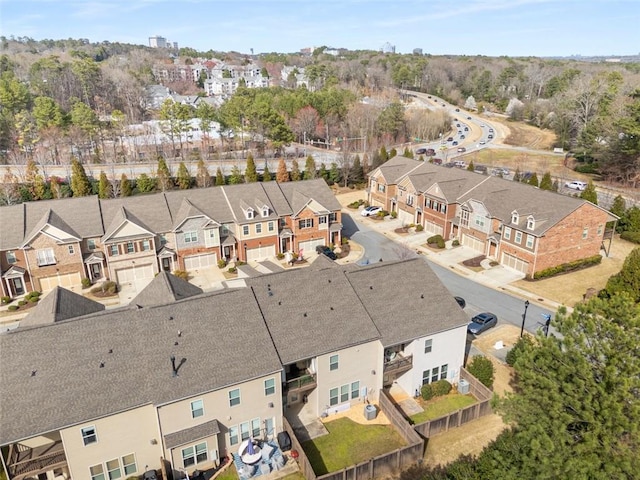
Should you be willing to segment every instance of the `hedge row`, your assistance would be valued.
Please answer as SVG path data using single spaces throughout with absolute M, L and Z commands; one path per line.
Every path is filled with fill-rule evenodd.
M 435 244 L 438 248 L 445 248 L 445 242 L 442 236 L 440 235 L 436 235 L 429 237 L 427 240 L 427 244 L 431 245 Z
M 534 280 L 545 278 L 572 271 L 595 265 L 600 264 L 602 259 L 601 255 L 597 255 L 590 257 L 570 262 L 546 269 L 535 273 L 533 277 Z
M 451 391 L 452 385 L 448 381 L 443 379 L 432 383 L 423 385 L 421 389 L 421 395 L 424 400 L 429 400 L 435 397 L 446 395 Z
M 640 244 L 640 232 L 639 232 L 626 231 L 621 233 L 620 238 L 638 244 Z

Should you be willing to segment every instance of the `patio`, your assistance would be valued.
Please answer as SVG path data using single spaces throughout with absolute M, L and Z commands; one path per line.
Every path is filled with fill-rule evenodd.
M 271 480 L 292 473 L 292 469 L 287 467 L 291 465 L 297 469 L 297 465 L 284 455 L 275 441 L 264 442 L 250 439 L 249 441 L 245 440 L 243 444 L 247 441 L 247 445 L 241 447 L 238 452 L 233 454 L 233 462 L 240 480 L 247 480 L 251 478 L 259 477 L 263 480 Z

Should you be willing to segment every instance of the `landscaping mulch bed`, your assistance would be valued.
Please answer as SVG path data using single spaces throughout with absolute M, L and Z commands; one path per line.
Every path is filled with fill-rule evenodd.
M 401 228 L 396 228 L 394 231 L 394 233 L 402 235 L 407 235 L 409 232 L 409 227 L 399 227 Z
M 481 263 L 486 257 L 483 255 L 472 258 L 463 261 L 462 264 L 467 267 L 476 268 L 481 267 Z

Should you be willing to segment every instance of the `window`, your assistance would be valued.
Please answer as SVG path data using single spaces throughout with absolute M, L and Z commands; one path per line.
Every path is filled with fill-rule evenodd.
M 94 426 L 89 426 L 91 427 L 86 427 L 81 429 L 82 439 L 83 437 L 83 442 L 85 446 L 91 444 L 96 443 L 97 439 L 96 430 Z
M 142 243 L 142 250 L 145 251 L 149 251 L 150 249 L 150 241 L 148 240 L 143 240 Z
M 341 403 L 346 402 L 349 400 L 349 392 L 350 394 L 349 384 L 347 384 L 340 387 L 340 401 Z
M 56 259 L 55 261 L 54 253 L 52 248 L 37 250 L 36 255 L 37 253 L 37 262 L 38 266 L 43 266 L 56 264 Z
M 9 264 L 13 264 L 17 262 L 17 259 L 14 251 L 7 251 L 6 253 L 6 257 L 7 261 Z
M 435 382 L 439 380 L 446 379 L 448 372 L 448 364 L 444 364 L 444 365 L 423 371 L 422 381 L 422 385 L 424 385 Z
M 244 422 L 240 424 L 240 433 L 241 439 L 242 441 L 247 440 L 250 436 L 250 426 L 249 422 Z
M 485 217 L 480 216 L 476 215 L 474 219 L 474 222 L 476 226 L 482 228 L 480 229 L 484 229 L 485 223 Z
M 119 460 L 117 459 L 106 462 L 107 472 L 109 480 L 115 480 L 121 478 L 122 474 L 121 472 Z
M 424 207 L 427 208 L 431 208 L 431 199 L 427 198 L 425 198 Z
M 338 403 L 338 394 L 339 390 L 338 388 L 334 388 L 330 390 L 330 399 L 329 404 L 330 406 L 337 405 Z
M 193 446 L 182 449 L 183 467 L 189 467 L 208 460 L 207 451 L 207 446 L 206 442 L 204 442 Z
M 299 221 L 299 227 L 300 229 L 311 228 L 313 227 L 313 219 L 309 218 L 310 219 L 303 219 Z
M 265 395 L 266 397 L 275 393 L 275 379 L 268 379 L 264 381 Z
M 332 355 L 330 358 L 330 371 L 333 371 L 338 369 L 339 367 L 339 355 Z
M 602 235 L 603 227 L 601 224 L 599 226 L 598 224 L 597 235 L 600 236 Z
M 93 250 L 96 249 L 96 245 L 95 240 L 91 239 L 90 239 L 88 240 L 87 241 L 87 247 L 89 250 Z
M 268 207 L 264 207 L 262 210 L 262 217 L 268 217 L 269 215 L 269 209 Z
M 351 384 L 351 397 L 352 399 L 359 398 L 359 389 L 360 389 L 359 385 L 359 381 L 357 381 L 352 383 Z
M 385 185 L 381 184 L 378 184 L 378 192 L 383 193 L 385 192 Z
M 96 465 L 91 467 L 90 468 L 91 479 L 93 480 L 105 480 L 104 472 L 103 467 L 102 465 Z
M 534 242 L 534 236 L 528 234 L 527 236 L 526 243 L 526 247 L 529 248 L 533 248 Z
M 253 219 L 254 217 L 254 213 L 253 209 L 248 209 L 246 212 L 246 218 L 249 219 Z
M 464 227 L 468 227 L 469 221 L 469 212 L 466 210 L 462 210 L 461 213 L 461 225 Z
M 582 235 L 582 239 L 587 239 L 588 235 L 588 228 L 585 227 L 583 230 Z
M 125 476 L 131 475 L 137 472 L 137 467 L 134 454 L 130 454 L 122 457 L 122 463 L 124 470 Z
M 522 232 L 518 231 L 515 232 L 515 237 L 514 239 L 515 243 L 520 244 L 522 240 Z
M 274 230 L 274 222 L 268 222 L 268 230 L 269 232 L 273 232 Z
M 446 380 L 447 376 L 448 366 L 448 364 L 445 364 L 440 367 L 440 379 L 442 380 Z
M 530 216 L 530 217 L 527 218 L 527 229 L 530 230 L 534 230 L 535 228 L 535 222 L 534 218 Z
M 422 381 L 422 385 L 425 385 L 429 383 L 429 376 L 430 370 L 427 370 L 423 371 Z
M 127 252 L 128 253 L 134 253 L 135 251 L 133 242 L 127 242 L 126 246 Z
M 255 230 L 256 234 L 260 234 L 262 231 L 262 224 L 258 223 L 256 224 L 255 225 Z
M 243 234 L 244 236 L 248 236 L 249 234 L 249 227 L 248 225 L 244 225 L 243 228 Z
M 332 222 L 336 222 L 337 220 L 337 213 L 334 212 L 329 215 L 329 221 Z
M 72 245 L 68 245 L 68 252 L 71 256 L 72 255 L 75 253 L 74 246 Z
M 192 401 L 191 404 L 191 410 L 192 418 L 196 418 L 200 417 L 204 415 L 204 410 L 203 401 L 201 398 L 200 400 Z
M 159 237 L 160 241 L 160 245 L 163 246 L 167 244 L 167 240 L 165 235 L 164 234 L 160 234 Z
M 256 418 L 251 421 L 251 432 L 253 437 L 260 437 L 261 430 L 260 425 L 261 425 L 260 418 Z
M 438 379 L 439 373 L 439 368 L 437 367 L 435 368 L 433 368 L 431 372 L 431 382 L 436 382 L 439 378 Z
M 519 220 L 519 216 L 517 212 L 512 212 L 511 223 L 518 224 Z
M 319 225 L 323 225 L 327 223 L 327 216 L 320 216 L 318 220 Z
M 436 211 L 440 210 L 439 209 L 439 202 L 435 201 L 433 201 L 432 204 L 432 209 Z M 468 217 L 468 212 L 467 214 L 467 219 Z
M 447 209 L 447 205 L 443 203 L 441 204 L 440 205 L 440 212 L 442 213 L 446 213 Z
M 229 437 L 230 445 L 234 445 L 238 443 L 239 441 L 238 433 L 238 429 L 236 426 L 233 426 L 229 427 Z
M 407 194 L 406 200 L 406 204 L 409 206 L 412 206 L 414 202 L 414 196 L 410 194 Z
M 110 248 L 110 255 L 113 256 L 118 256 L 119 254 L 118 246 L 116 245 L 111 245 Z
M 432 339 L 427 339 L 426 341 L 425 339 L 425 344 L 424 353 L 430 353 L 432 350 Z
M 229 392 L 229 399 L 230 405 L 231 407 L 236 406 L 240 404 L 240 391 L 239 389 L 235 389 Z
M 184 243 L 195 243 L 199 240 L 198 239 L 197 231 L 187 231 L 189 232 L 184 232 L 183 236 L 184 240 Z
M 511 228 L 505 226 L 504 229 L 504 237 L 506 240 L 510 240 L 511 238 Z

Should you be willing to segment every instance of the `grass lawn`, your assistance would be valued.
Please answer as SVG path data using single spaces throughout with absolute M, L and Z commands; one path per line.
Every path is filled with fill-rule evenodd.
M 411 416 L 411 421 L 415 424 L 419 424 L 432 419 L 438 418 L 447 414 L 471 405 L 477 401 L 472 395 L 462 395 L 457 393 L 435 398 L 427 402 L 419 400 L 424 409 L 424 412 Z
M 217 477 L 216 476 L 216 480 L 239 480 L 235 466 L 232 463 L 228 468 Z
M 316 474 L 321 475 L 338 470 L 356 464 L 385 453 L 392 451 L 405 445 L 404 441 L 398 432 L 390 425 L 361 425 L 347 418 L 342 418 L 325 423 L 329 434 L 303 443 L 302 446 Z

